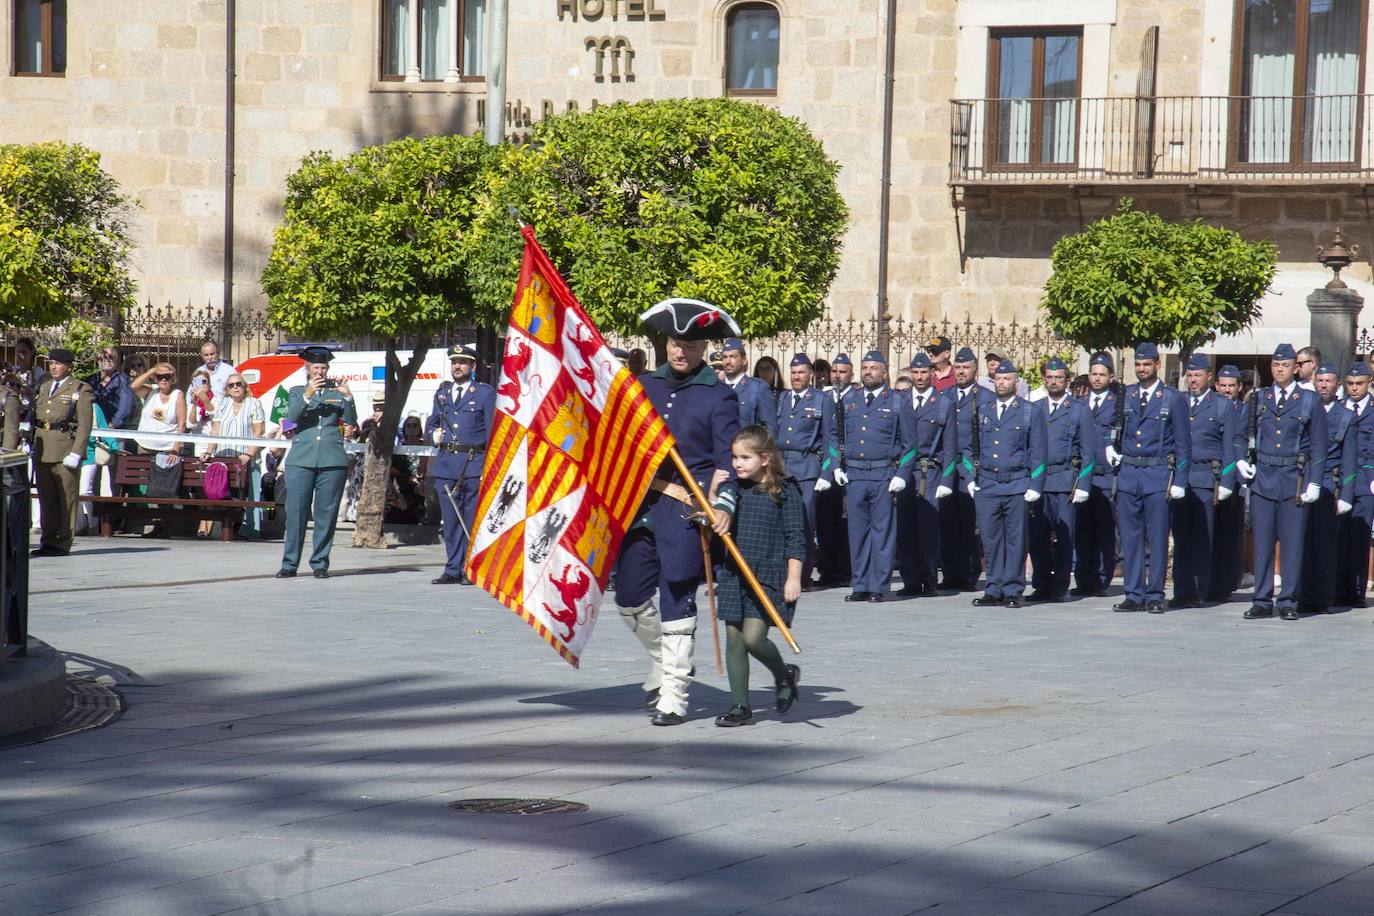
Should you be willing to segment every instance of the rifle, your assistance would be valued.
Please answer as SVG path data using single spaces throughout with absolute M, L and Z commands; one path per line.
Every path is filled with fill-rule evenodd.
M 1297 464 L 1298 470 L 1295 497 L 1295 504 L 1301 507 L 1303 506 L 1302 497 L 1305 488 L 1304 481 L 1305 474 L 1306 454 L 1299 451 L 1297 458 Z
M 1250 413 L 1250 425 L 1248 445 L 1248 462 L 1254 469 L 1256 465 L 1258 426 L 1258 412 L 1259 408 L 1258 387 L 1250 393 L 1248 398 Z
M 836 418 L 838 449 L 838 462 L 839 468 L 847 473 L 845 453 L 846 425 L 846 418 L 843 397 L 848 393 L 847 389 L 839 394 L 836 401 L 837 419 Z
M 1171 452 L 1166 457 L 1166 461 L 1169 473 L 1165 491 L 1166 501 L 1174 499 L 1171 492 L 1174 485 L 1176 470 L 1176 459 L 1175 454 Z
M 1212 501 L 1214 507 L 1220 505 L 1220 502 L 1218 490 L 1220 489 L 1221 463 L 1219 459 L 1212 459 L 1210 463 L 1213 475 L 1214 483 Z
M 971 387 L 970 392 L 973 402 L 972 424 L 970 438 L 972 453 L 973 477 L 975 484 L 979 476 L 981 461 L 981 443 L 979 407 L 980 401 L 978 393 L 980 386 L 975 382 Z
M 1113 386 L 1116 399 L 1111 444 L 1112 448 L 1121 456 L 1121 442 L 1124 436 L 1125 414 L 1125 388 L 1124 384 L 1113 382 Z M 1119 472 L 1119 464 L 1113 471 L 1113 479 L 1111 497 L 1114 502 L 1117 495 Z

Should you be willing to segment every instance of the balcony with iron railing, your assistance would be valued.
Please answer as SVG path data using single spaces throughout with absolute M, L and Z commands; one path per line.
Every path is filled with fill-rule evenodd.
M 1374 181 L 1374 134 L 1363 119 L 1368 95 L 1329 95 L 1325 96 L 1207 96 L 1096 98 L 965 99 L 951 102 L 950 183 L 955 186 L 985 185 L 1181 184 L 1243 183 L 1262 184 L 1362 183 Z

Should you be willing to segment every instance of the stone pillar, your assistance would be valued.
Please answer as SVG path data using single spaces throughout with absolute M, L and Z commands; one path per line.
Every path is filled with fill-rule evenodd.
M 1354 290 L 1342 284 L 1338 287 L 1330 285 L 1313 291 L 1306 299 L 1310 315 L 1310 343 L 1321 351 L 1324 361 L 1334 363 L 1342 378 L 1352 361 L 1357 334 L 1357 320 L 1363 305 L 1363 298 Z

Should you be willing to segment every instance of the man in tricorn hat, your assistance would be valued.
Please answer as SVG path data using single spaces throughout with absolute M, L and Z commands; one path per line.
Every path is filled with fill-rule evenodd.
M 450 348 L 451 379 L 442 383 L 435 394 L 431 412 L 426 421 L 426 432 L 438 451 L 430 469 L 440 503 L 446 558 L 444 570 L 431 584 L 466 584 L 463 569 L 469 544 L 469 532 L 475 517 L 486 449 L 493 420 L 496 394 L 492 387 L 473 378 L 478 355 L 473 345 L 456 345 Z
M 663 462 L 637 519 L 623 540 L 617 562 L 615 600 L 623 620 L 650 653 L 651 670 L 643 685 L 653 725 L 670 726 L 686 722 L 688 688 L 692 677 L 697 590 L 704 578 L 704 559 L 699 531 L 687 517 L 699 510 L 674 463 Z M 688 299 L 668 299 L 640 316 L 649 328 L 666 336 L 666 362 L 639 378 L 647 395 L 674 437 L 680 457 L 703 492 L 714 490 L 710 526 L 718 535 L 728 532 L 738 495 L 731 454 L 731 443 L 740 426 L 737 394 L 703 361 L 709 341 L 741 333 L 728 314 L 710 304 Z

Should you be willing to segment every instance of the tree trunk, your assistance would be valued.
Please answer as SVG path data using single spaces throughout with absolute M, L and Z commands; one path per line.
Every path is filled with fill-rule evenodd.
M 391 461 L 402 412 L 415 378 L 430 346 L 428 335 L 418 337 L 409 359 L 403 367 L 397 354 L 395 337 L 387 339 L 384 389 L 385 400 L 381 419 L 369 438 L 364 458 L 364 477 L 356 513 L 356 522 L 353 547 L 385 549 L 386 544 L 383 532 L 383 521 L 390 480 Z

